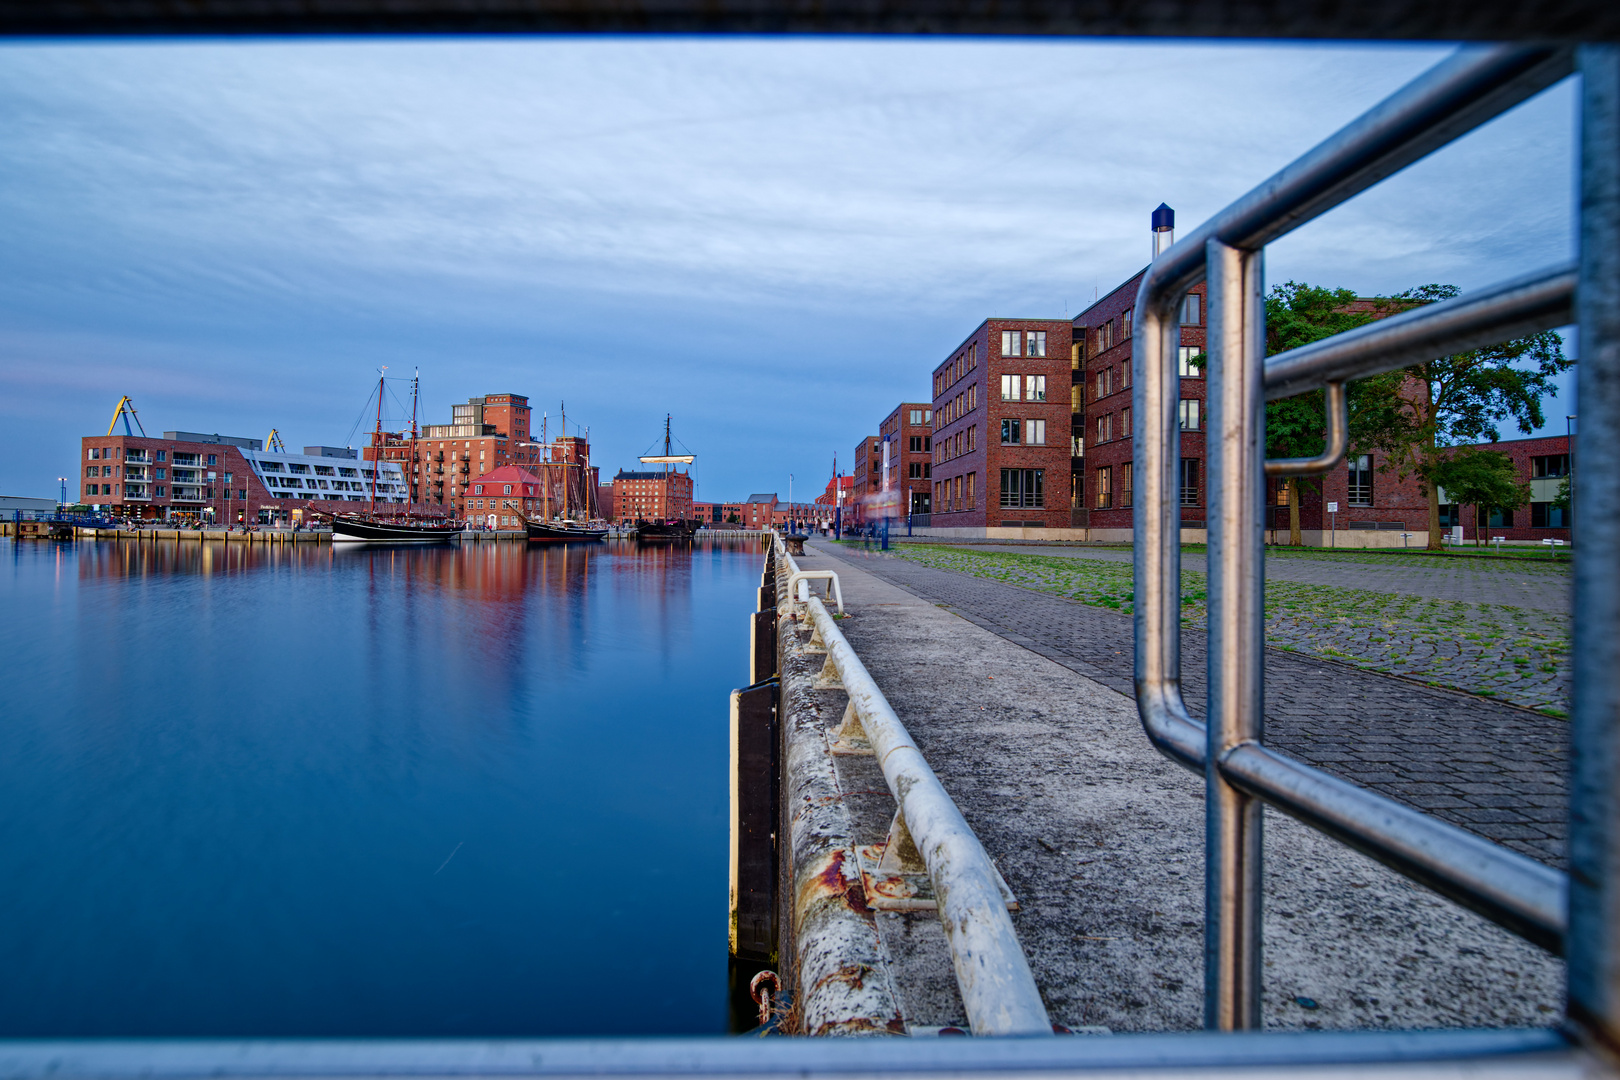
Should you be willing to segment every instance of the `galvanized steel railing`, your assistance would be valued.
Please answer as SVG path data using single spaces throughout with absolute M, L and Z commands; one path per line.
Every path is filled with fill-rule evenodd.
M 796 606 L 813 629 L 813 640 L 826 649 L 826 664 L 848 694 L 849 705 L 872 748 L 905 825 L 925 863 L 935 894 L 959 989 L 973 1034 L 1052 1035 L 1052 1026 L 1010 919 L 998 876 L 986 852 L 820 598 L 796 596 L 798 583 L 808 581 L 811 572 L 802 571 L 777 537 L 775 554 L 786 572 L 778 570 L 777 578 L 790 583 L 783 603 Z M 827 585 L 837 590 L 835 577 Z
M 1463 49 L 1303 156 L 1158 257 L 1145 275 L 1135 304 L 1134 404 L 1140 425 L 1135 447 L 1136 697 L 1146 732 L 1163 753 L 1206 777 L 1205 1027 L 1222 1030 L 1260 1027 L 1262 802 L 1271 804 L 1569 960 L 1573 1006 L 1577 973 L 1601 962 L 1610 988 L 1617 982 L 1612 948 L 1593 959 L 1596 934 L 1571 944 L 1570 878 L 1524 856 L 1263 746 L 1263 545 L 1264 477 L 1333 468 L 1346 453 L 1343 382 L 1571 322 L 1575 269 L 1560 268 L 1405 313 L 1266 360 L 1261 270 L 1265 245 L 1563 78 L 1574 69 L 1569 49 L 1503 47 Z M 1189 287 L 1209 281 L 1208 454 L 1208 723 L 1200 724 L 1188 714 L 1180 686 L 1180 509 L 1177 494 L 1180 304 Z M 1620 381 L 1619 333 L 1591 333 L 1582 314 L 1582 426 L 1584 537 L 1597 537 L 1620 517 L 1614 498 L 1601 510 L 1584 493 L 1598 482 L 1615 487 L 1589 454 L 1589 443 L 1615 440 L 1616 415 L 1587 400 L 1589 381 Z M 1264 456 L 1264 400 L 1327 387 L 1329 452 L 1315 459 L 1268 463 Z M 1597 593 L 1608 608 L 1585 627 L 1585 641 L 1598 639 L 1610 670 L 1584 672 L 1587 681 L 1611 687 L 1620 600 L 1611 558 L 1584 539 L 1575 559 L 1606 564 Z M 1609 796 L 1578 784 L 1570 829 L 1577 868 L 1584 837 L 1608 837 Z M 1617 171 L 1614 113 L 1594 117 L 1588 88 L 1586 176 L 1597 166 L 1608 183 Z M 1609 730 L 1583 745 L 1577 721 L 1577 778 L 1585 750 L 1600 750 L 1602 779 L 1616 777 Z M 1589 886 L 1611 911 L 1608 865 Z M 1585 605 L 1577 569 L 1576 630 L 1579 655 Z M 1611 726 L 1616 713 L 1610 696 L 1599 709 Z M 1611 261 L 1617 232 L 1601 232 Z M 1591 273 L 1583 266 L 1580 289 L 1584 301 Z M 1610 72 L 1604 93 L 1620 93 Z M 1605 1023 L 1613 1025 L 1613 989 Z

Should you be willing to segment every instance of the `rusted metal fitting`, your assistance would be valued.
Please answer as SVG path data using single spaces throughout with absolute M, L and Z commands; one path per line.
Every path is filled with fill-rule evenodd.
M 775 972 L 768 970 L 757 973 L 750 983 L 750 995 L 759 1007 L 759 1021 L 762 1026 L 769 1023 L 772 1010 L 772 1003 L 780 995 L 780 978 Z

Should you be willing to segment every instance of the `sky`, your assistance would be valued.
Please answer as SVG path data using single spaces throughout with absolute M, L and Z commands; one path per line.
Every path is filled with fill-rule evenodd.
M 262 438 L 276 427 L 289 445 L 359 445 L 376 375 L 420 376 L 423 421 L 448 423 L 451 404 L 483 393 L 522 392 L 556 434 L 564 402 L 570 433 L 586 426 L 606 477 L 661 441 L 665 414 L 695 462 L 699 499 L 728 500 L 765 490 L 810 499 L 897 403 L 927 399 L 931 371 L 987 317 L 1071 317 L 1149 261 L 1149 212 L 1167 201 L 1183 234 L 1449 53 L 1450 47 L 964 39 L 601 37 L 41 43 L 0 44 L 0 495 L 55 496 L 58 476 L 74 476 L 80 436 L 104 433 L 120 395 L 130 395 L 149 434 L 178 429 Z M 1573 258 L 1575 89 L 1567 81 L 1268 248 L 1265 276 L 1381 295 L 1436 281 L 1471 289 Z M 1553 432 L 1575 411 L 1571 377 L 1547 412 Z

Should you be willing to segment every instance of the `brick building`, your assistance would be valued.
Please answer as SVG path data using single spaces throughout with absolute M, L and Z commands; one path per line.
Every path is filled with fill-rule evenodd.
M 620 471 L 613 479 L 613 502 L 616 520 L 627 522 L 642 520 L 660 522 L 692 519 L 694 514 L 693 485 L 690 473 L 673 470 Z
M 530 439 L 531 409 L 525 396 L 507 393 L 470 398 L 467 403 L 452 406 L 452 423 L 425 425 L 414 439 L 410 432 L 384 432 L 382 440 L 381 459 L 398 462 L 407 469 L 413 500 L 445 504 L 460 516 L 468 512 L 468 486 L 474 478 L 510 464 L 533 465 L 544 460 L 543 448 Z M 379 451 L 369 446 L 363 449 L 364 460 L 373 460 Z
M 1309 546 L 1370 547 L 1423 546 L 1428 540 L 1428 502 L 1420 482 L 1414 477 L 1401 478 L 1386 469 L 1383 454 L 1351 454 L 1346 464 L 1299 488 L 1302 541 Z M 1570 439 L 1561 435 L 1479 444 L 1479 448 L 1505 453 L 1516 465 L 1519 479 L 1531 485 L 1530 505 L 1514 509 L 1456 506 L 1440 488 L 1440 525 L 1448 534 L 1461 525 L 1464 541 L 1472 543 L 1477 534 L 1517 542 L 1571 539 L 1570 515 L 1555 504 L 1560 486 L 1571 470 Z M 1280 484 L 1268 484 L 1268 541 L 1287 542 L 1289 525 L 1285 494 Z
M 1132 385 L 1132 317 L 1144 269 L 1081 312 L 1073 321 L 1073 359 L 1076 369 L 1071 408 L 1078 421 L 1074 455 L 1082 464 L 1075 472 L 1071 495 L 1075 507 L 1085 510 L 1092 540 L 1130 540 L 1134 499 Z M 1190 361 L 1204 351 L 1206 340 L 1206 286 L 1200 283 L 1183 302 L 1181 334 L 1177 360 L 1180 379 L 1181 460 L 1178 472 L 1183 529 L 1205 528 L 1204 432 L 1206 385 L 1202 370 Z
M 1070 321 L 1043 319 L 987 319 L 933 372 L 932 527 L 979 532 L 988 528 L 1070 528 L 1072 519 L 1068 494 L 1070 467 Z
M 882 421 L 879 431 L 879 489 L 887 488 L 901 494 L 899 506 L 901 514 L 926 515 L 930 513 L 932 504 L 932 403 L 902 403 Z M 888 472 L 882 471 L 885 446 L 887 450 Z
M 507 529 L 524 527 L 522 519 L 516 511 L 527 517 L 542 518 L 547 509 L 543 481 L 536 473 L 520 466 L 504 465 L 476 478 L 472 483 L 468 499 L 468 521 L 494 529 L 501 528 Z
M 386 461 L 378 471 L 347 448 L 306 447 L 303 454 L 263 451 L 261 440 L 175 431 L 158 438 L 124 435 L 82 437 L 80 491 L 83 504 L 116 517 L 151 521 L 204 522 L 220 525 L 253 524 L 290 524 L 311 519 L 308 511 L 340 512 L 368 508 L 374 496 L 379 507 L 431 514 L 444 508 L 411 502 L 402 465 Z
M 779 500 L 776 493 L 755 493 L 749 495 L 742 505 L 741 523 L 745 528 L 762 530 L 772 527 Z

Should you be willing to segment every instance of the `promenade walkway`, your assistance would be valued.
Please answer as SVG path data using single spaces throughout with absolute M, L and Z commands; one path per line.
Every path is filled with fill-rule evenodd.
M 1266 735 L 1268 743 L 1353 781 L 1409 803 L 1556 866 L 1563 866 L 1567 810 L 1567 722 L 1527 710 L 1280 650 L 1268 649 Z M 1132 693 L 1133 634 L 1130 616 L 1000 582 L 928 567 L 843 546 L 831 556 L 955 612 L 967 620 L 1128 696 Z M 1183 687 L 1192 714 L 1202 716 L 1205 690 L 1205 636 L 1200 630 L 1182 633 Z
M 1195 1029 L 1201 1025 L 1203 789 L 1201 779 L 1161 757 L 1147 742 L 1128 697 L 1129 647 L 1097 613 L 1071 602 L 813 542 L 801 567 L 838 569 L 851 616 L 841 627 L 1002 872 L 1022 906 L 1013 919 L 1052 1017 L 1072 1029 L 1098 1025 L 1114 1031 Z M 1556 959 L 1283 816 L 1267 812 L 1265 1023 L 1272 1028 L 1394 1028 L 1553 1024 L 1561 1008 L 1562 968 Z M 936 915 L 883 913 L 876 917 L 908 1022 L 920 1026 L 965 1023 Z M 894 807 L 873 758 L 836 758 L 840 787 L 864 843 L 882 839 Z M 1052 645 L 1049 620 L 1085 616 L 1059 625 L 1063 649 Z M 830 693 L 825 713 L 834 724 L 842 707 Z

